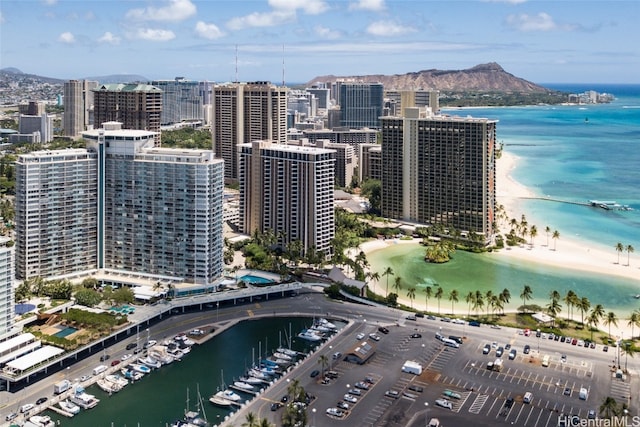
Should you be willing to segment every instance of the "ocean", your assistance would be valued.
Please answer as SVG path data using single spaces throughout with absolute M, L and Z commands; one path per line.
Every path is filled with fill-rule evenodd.
M 505 150 L 519 157 L 518 167 L 512 173 L 513 178 L 540 196 L 569 201 L 612 200 L 635 209 L 628 211 L 618 211 L 540 200 L 529 200 L 519 203 L 522 210 L 516 217 L 525 214 L 529 223 L 538 226 L 538 242 L 544 241 L 544 230 L 546 226 L 561 233 L 557 244 L 561 246 L 563 236 L 587 241 L 590 246 L 610 251 L 613 259 L 618 256 L 615 247 L 618 242 L 635 247 L 635 253 L 630 253 L 631 267 L 640 268 L 640 85 L 544 85 L 555 89 L 576 93 L 592 90 L 613 94 L 616 100 L 608 104 L 507 107 L 461 109 L 443 109 L 444 113 L 498 119 L 497 135 Z M 439 283 L 445 291 L 441 309 L 451 312 L 451 305 L 447 298 L 448 292 L 456 288 L 462 301 L 467 292 L 477 290 L 499 292 L 507 287 L 513 297 L 506 309 L 515 309 L 523 302 L 517 297 L 526 283 L 535 291 L 531 303 L 546 305 L 550 291 L 557 290 L 563 295 L 573 289 L 580 297 L 587 296 L 593 305 L 599 304 L 625 318 L 640 305 L 634 296 L 640 293 L 640 269 L 636 280 L 559 269 L 536 263 L 501 259 L 487 255 L 456 253 L 454 260 L 444 265 L 429 265 L 423 262 L 423 248 L 410 249 L 401 244 L 368 254 L 368 260 L 375 271 L 382 272 L 388 265 L 401 274 L 405 287 L 417 286 L 416 303 L 425 306 L 423 287 Z M 432 298 L 428 309 L 436 311 L 436 300 Z M 626 262 L 627 252 L 620 253 L 621 262 Z M 463 303 L 458 303 L 457 310 L 467 306 Z
M 533 199 L 522 204 L 529 223 L 533 223 L 529 218 L 544 218 L 545 223 L 536 223 L 540 236 L 546 225 L 564 235 L 587 240 L 616 255 L 614 247 L 619 241 L 626 247 L 629 243 L 640 252 L 640 85 L 544 85 L 551 88 L 576 93 L 592 90 L 613 94 L 616 100 L 609 104 L 552 106 L 545 105 L 524 107 L 480 108 L 471 110 L 471 115 L 498 119 L 498 141 L 504 144 L 505 150 L 519 157 L 520 161 L 512 177 L 539 195 L 568 201 L 585 202 L 589 200 L 611 200 L 632 207 L 633 211 L 609 211 Z

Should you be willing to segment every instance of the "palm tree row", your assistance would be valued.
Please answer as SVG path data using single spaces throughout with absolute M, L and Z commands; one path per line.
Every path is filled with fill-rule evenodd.
M 630 253 L 633 253 L 635 249 L 634 248 L 633 246 L 629 244 L 625 247 L 621 242 L 619 242 L 615 245 L 615 249 L 618 254 L 618 262 L 616 263 L 620 264 L 620 254 L 624 251 L 628 252 L 627 253 L 628 260 L 627 265 L 628 267 L 630 264 Z

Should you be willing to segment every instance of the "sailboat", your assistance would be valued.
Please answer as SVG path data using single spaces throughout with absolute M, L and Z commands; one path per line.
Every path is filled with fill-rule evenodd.
M 242 397 L 236 393 L 226 388 L 226 386 L 224 383 L 224 378 L 222 370 L 221 373 L 221 386 L 218 390 L 209 400 L 212 403 L 218 406 L 226 407 L 234 405 L 241 405 Z

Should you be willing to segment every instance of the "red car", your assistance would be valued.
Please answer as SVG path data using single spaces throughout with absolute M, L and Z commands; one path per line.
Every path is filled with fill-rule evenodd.
M 120 360 L 116 360 L 118 359 L 114 360 L 111 362 L 111 366 L 115 366 L 119 364 L 120 362 Z

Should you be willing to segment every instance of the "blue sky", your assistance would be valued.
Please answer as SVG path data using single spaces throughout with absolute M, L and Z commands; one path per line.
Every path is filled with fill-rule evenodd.
M 399 74 L 429 69 L 465 69 L 481 63 L 498 62 L 507 72 L 537 83 L 640 83 L 640 1 L 490 0 L 459 1 L 455 0 L 210 0 L 206 1 L 188 0 L 0 0 L 0 67 L 16 67 L 24 72 L 65 79 L 124 73 L 142 75 L 150 79 L 171 79 L 179 75 L 193 80 L 232 81 L 237 74 L 239 81 L 268 80 L 278 83 L 282 81 L 283 58 L 286 82 L 306 82 L 319 75 Z

